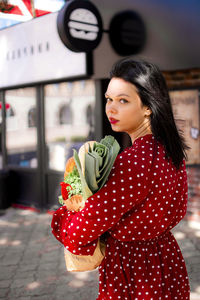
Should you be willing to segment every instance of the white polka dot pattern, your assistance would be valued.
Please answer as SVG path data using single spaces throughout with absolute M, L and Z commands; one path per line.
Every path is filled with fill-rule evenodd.
M 84 209 L 77 213 L 67 211 L 65 207 L 58 209 L 54 215 L 52 222 L 53 234 L 71 252 L 80 255 L 91 255 L 96 247 L 97 240 L 104 232 L 108 232 L 106 256 L 99 268 L 100 275 L 98 300 L 109 299 L 137 299 L 141 300 L 160 299 L 189 299 L 189 286 L 185 264 L 178 246 L 170 231 L 185 215 L 187 206 L 187 178 L 184 161 L 178 171 L 165 157 L 164 147 L 154 139 L 151 134 L 136 140 L 133 145 L 118 155 L 108 180 L 104 187 L 97 193 L 88 199 Z

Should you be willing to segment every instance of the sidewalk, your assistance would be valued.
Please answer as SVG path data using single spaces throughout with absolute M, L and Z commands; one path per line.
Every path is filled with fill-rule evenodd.
M 60 245 L 51 234 L 50 224 L 52 216 L 44 213 L 40 214 L 27 210 L 10 208 L 0 214 L 0 295 L 0 299 L 11 300 L 65 300 L 95 300 L 98 293 L 98 272 L 96 271 L 81 273 L 68 273 L 65 268 L 62 245 Z M 191 300 L 200 300 L 200 223 L 189 223 L 183 220 L 173 231 L 173 232 L 182 250 L 183 255 L 186 261 L 191 287 Z

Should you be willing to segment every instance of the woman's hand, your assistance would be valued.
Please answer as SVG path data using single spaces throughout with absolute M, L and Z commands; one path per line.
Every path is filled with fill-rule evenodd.
M 83 195 L 75 195 L 70 198 L 66 200 L 64 200 L 64 204 L 69 211 L 77 211 L 77 212 L 83 209 L 85 205 L 85 201 L 82 196 Z

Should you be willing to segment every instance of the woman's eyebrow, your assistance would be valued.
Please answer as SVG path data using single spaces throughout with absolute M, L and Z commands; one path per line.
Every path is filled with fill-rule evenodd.
M 123 96 L 127 97 L 131 97 L 127 94 L 122 94 L 124 93 L 114 96 L 116 97 L 123 97 L 121 96 L 125 97 Z M 106 93 L 105 92 L 105 96 L 110 97 L 108 98 L 112 98 Z

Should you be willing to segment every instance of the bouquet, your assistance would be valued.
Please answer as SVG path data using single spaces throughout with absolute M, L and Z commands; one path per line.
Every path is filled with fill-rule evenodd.
M 85 201 L 96 192 L 102 188 L 106 181 L 109 175 L 120 148 L 118 143 L 113 136 L 105 136 L 100 142 L 92 141 L 87 142 L 80 148 L 78 152 L 74 149 L 73 152 L 73 157 L 69 158 L 67 162 L 64 177 L 64 181 L 60 183 L 61 187 L 61 196 L 59 196 L 59 201 L 61 205 L 65 204 L 67 200 L 67 206 L 69 210 L 79 211 L 83 209 L 85 205 Z M 93 256 L 84 256 L 74 255 L 65 249 L 65 260 L 68 271 L 83 271 L 95 269 L 101 262 L 105 254 L 105 245 L 99 240 Z
M 120 148 L 118 143 L 113 136 L 107 136 L 99 142 L 91 141 L 87 142 L 80 148 L 78 153 L 74 148 L 73 153 L 73 157 L 69 158 L 66 164 L 66 168 L 64 176 L 64 181 L 60 183 L 61 185 L 61 196 L 59 196 L 59 201 L 62 206 L 66 201 L 71 199 L 74 204 L 74 210 L 77 211 L 83 209 L 85 200 L 103 187 L 109 175 L 111 170 Z M 78 199 L 79 200 L 83 198 L 82 205 L 79 209 L 76 205 Z

